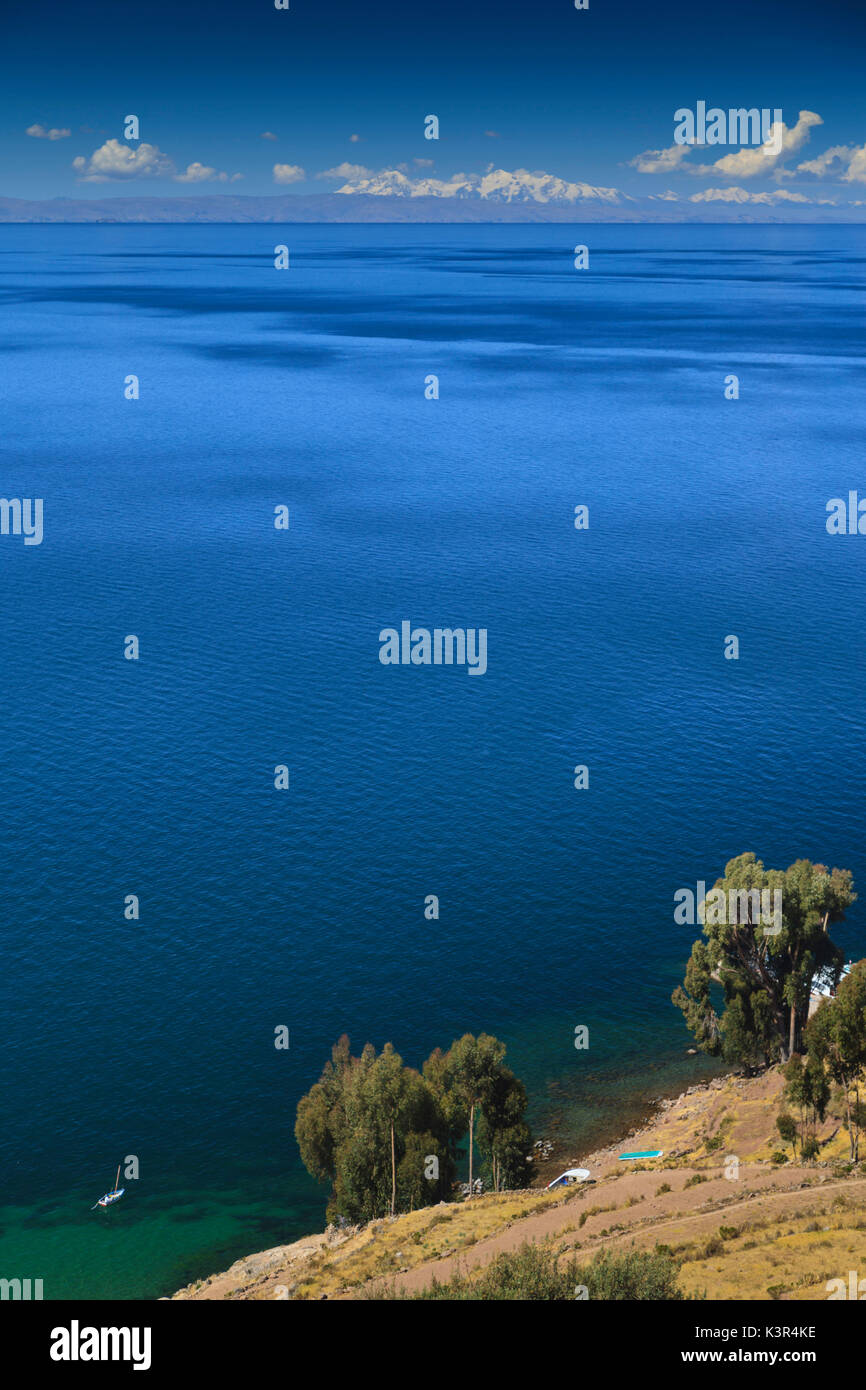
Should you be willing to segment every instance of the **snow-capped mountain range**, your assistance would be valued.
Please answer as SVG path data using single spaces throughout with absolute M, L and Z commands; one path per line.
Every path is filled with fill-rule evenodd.
M 866 218 L 866 198 L 808 196 L 781 186 L 762 191 L 727 183 L 680 193 L 667 189 L 636 197 L 616 188 L 569 181 L 549 173 L 488 167 L 485 173 L 459 173 L 446 177 L 436 177 L 417 161 L 414 172 L 409 166 L 377 170 L 347 163 L 315 176 L 332 184 L 331 192 L 248 196 L 235 191 L 209 195 L 118 193 L 97 197 L 32 200 L 0 197 L 0 223 L 86 223 L 99 222 L 184 223 L 207 222 L 272 223 L 353 223 L 574 222 L 863 222 Z
M 635 201 L 615 188 L 596 187 L 585 183 L 572 183 L 549 173 L 518 170 L 491 169 L 482 175 L 458 173 L 447 179 L 424 176 L 412 177 L 398 169 L 353 175 L 336 190 L 340 194 L 361 194 L 407 198 L 429 197 L 452 198 L 479 198 L 495 202 L 574 203 L 586 200 L 615 204 Z

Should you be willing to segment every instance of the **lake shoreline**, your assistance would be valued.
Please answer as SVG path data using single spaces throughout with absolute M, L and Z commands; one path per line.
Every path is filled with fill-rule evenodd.
M 637 1142 L 669 1113 L 691 1098 L 720 1089 L 736 1073 L 730 1072 L 695 1083 L 680 1091 L 658 1096 L 643 1103 L 644 1119 L 623 1134 L 621 1129 L 617 1130 L 618 1137 L 597 1145 L 588 1152 L 580 1152 L 578 1144 L 570 1145 L 564 1140 L 558 1141 L 552 1154 L 536 1165 L 536 1178 L 530 1187 L 499 1196 L 537 1196 L 545 1192 L 547 1185 L 567 1167 L 588 1167 L 591 1172 L 617 1159 L 619 1150 Z M 340 1234 L 332 1224 L 322 1231 L 305 1234 L 290 1242 L 241 1257 L 225 1270 L 192 1282 L 165 1296 L 172 1300 L 182 1300 L 196 1297 L 200 1289 L 218 1286 L 224 1281 L 252 1281 L 266 1276 L 271 1269 L 305 1261 L 324 1249 L 329 1249 L 340 1243 Z M 396 1218 L 380 1217 L 346 1228 L 354 1235 L 376 1228 L 384 1221 L 399 1219 L 399 1213 Z M 443 1204 L 460 1208 L 461 1202 Z M 433 1207 L 420 1209 L 433 1212 Z

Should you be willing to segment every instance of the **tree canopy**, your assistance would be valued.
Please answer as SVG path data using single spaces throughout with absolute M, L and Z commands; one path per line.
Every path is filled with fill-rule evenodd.
M 859 1160 L 859 1134 L 866 1120 L 860 1094 L 866 1072 L 866 959 L 855 964 L 839 986 L 835 999 L 824 999 L 808 1023 L 806 1031 L 807 1056 L 811 1065 L 825 1068 L 828 1076 L 840 1089 L 845 1104 L 851 1162 Z
M 327 1215 L 360 1222 L 448 1199 L 455 1180 L 460 1145 L 468 1131 L 470 1184 L 472 1180 L 476 1144 L 486 1173 L 497 1190 L 526 1182 L 530 1133 L 524 1118 L 527 1101 L 525 1089 L 504 1063 L 505 1045 L 491 1035 L 464 1035 L 446 1053 L 437 1048 L 423 1068 L 423 1074 L 407 1066 L 389 1042 L 378 1055 L 369 1042 L 358 1057 L 351 1056 L 349 1038 L 342 1036 L 320 1078 L 298 1104 L 295 1132 L 303 1162 L 314 1178 L 332 1183 Z
M 752 1070 L 775 1061 L 787 1062 L 802 1045 L 813 983 L 818 976 L 837 985 L 845 957 L 829 936 L 829 925 L 843 919 L 846 909 L 855 899 L 851 872 L 800 859 L 785 870 L 768 870 L 750 851 L 731 860 L 705 900 L 703 938 L 694 942 L 683 985 L 672 996 L 701 1050 Z M 711 989 L 714 981 L 719 985 L 725 1004 L 718 1011 Z

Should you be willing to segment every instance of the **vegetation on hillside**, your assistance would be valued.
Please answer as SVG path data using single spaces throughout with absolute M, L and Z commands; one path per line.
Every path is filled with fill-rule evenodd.
M 405 1297 L 435 1275 L 444 1282 L 460 1271 L 474 1280 L 502 1248 L 553 1238 L 562 1263 L 575 1256 L 587 1265 L 600 1250 L 650 1249 L 660 1241 L 681 1264 L 677 1282 L 687 1296 L 712 1299 L 827 1298 L 827 1282 L 860 1258 L 866 1227 L 866 1163 L 852 1164 L 843 1095 L 836 1087 L 817 1135 L 821 1166 L 786 1162 L 792 1150 L 780 1156 L 775 1121 L 787 1080 L 783 1066 L 773 1066 L 752 1080 L 730 1075 L 690 1090 L 658 1113 L 636 1140 L 641 1148 L 664 1150 L 664 1157 L 646 1165 L 619 1165 L 612 1150 L 596 1155 L 590 1164 L 597 1183 L 566 1188 L 511 1191 L 411 1211 L 256 1254 L 177 1296 L 196 1299 L 307 1299 L 362 1297 L 374 1286 L 394 1287 L 392 1296 Z M 732 1182 L 728 1155 L 739 1156 L 737 1180 Z M 790 1100 L 792 1124 L 799 1120 Z
M 823 1122 L 831 1095 L 831 1087 L 825 1068 L 819 1059 L 810 1056 L 804 1063 L 800 1056 L 794 1056 L 785 1067 L 785 1085 L 781 1100 L 796 1111 L 797 1119 L 786 1110 L 778 1116 L 776 1124 L 783 1140 L 792 1144 L 795 1155 L 799 1143 L 800 1157 L 805 1161 L 815 1158 L 820 1150 L 817 1135 L 818 1126 Z
M 829 936 L 830 925 L 843 919 L 846 909 L 855 899 L 851 872 L 798 860 L 786 870 L 767 870 L 751 851 L 731 860 L 707 897 L 703 914 L 703 937 L 694 942 L 683 985 L 672 996 L 701 1050 L 751 1071 L 778 1061 L 786 1062 L 802 1048 L 811 991 L 817 977 L 837 986 L 845 957 Z M 725 1003 L 719 1013 L 711 991 L 714 979 L 721 987 Z M 772 920 L 774 903 L 781 901 L 779 919 Z
M 866 1125 L 866 1106 L 859 1096 L 866 1077 L 866 959 L 855 964 L 839 986 L 835 999 L 824 999 L 808 1023 L 805 1034 L 807 1053 L 805 1071 L 816 1074 L 819 1070 L 826 1079 L 824 1085 L 829 1090 L 829 1081 L 836 1085 L 843 1103 L 850 1144 L 850 1161 L 859 1162 L 859 1135 Z
M 475 1176 L 475 1150 L 481 1155 L 483 1178 L 496 1191 L 527 1185 L 530 1133 L 524 1117 L 527 1103 L 525 1088 L 504 1064 L 505 1046 L 491 1035 L 464 1035 L 446 1052 L 436 1048 L 421 1072 L 406 1066 L 390 1042 L 379 1053 L 368 1043 L 358 1058 L 351 1055 L 349 1039 L 344 1035 L 335 1046 L 320 1078 L 298 1105 L 295 1132 L 303 1162 L 312 1176 L 333 1185 L 327 1211 L 329 1219 L 363 1222 L 429 1205 L 451 1197 L 462 1143 L 468 1134 L 470 1182 Z
M 590 1262 L 582 1264 L 576 1257 L 560 1260 L 551 1242 L 524 1243 L 514 1251 L 500 1253 L 482 1270 L 473 1274 L 459 1274 L 444 1283 L 434 1279 L 430 1286 L 408 1297 L 415 1300 L 480 1301 L 570 1301 L 587 1299 L 608 1301 L 683 1300 L 686 1296 L 677 1285 L 679 1263 L 662 1246 L 653 1250 L 603 1251 Z M 374 1299 L 391 1299 L 401 1297 L 392 1288 L 377 1286 L 365 1296 Z

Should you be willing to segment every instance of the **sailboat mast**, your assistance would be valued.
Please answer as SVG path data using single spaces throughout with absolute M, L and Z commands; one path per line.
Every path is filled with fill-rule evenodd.
M 114 1191 L 117 1191 L 119 1184 L 119 1177 L 120 1169 L 121 1165 L 118 1165 Z

